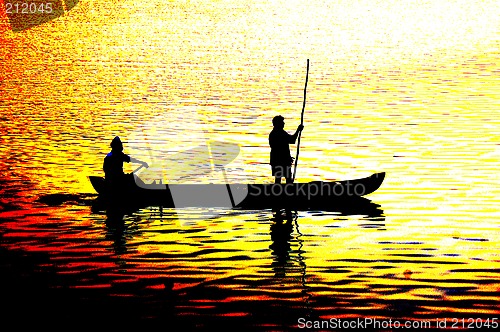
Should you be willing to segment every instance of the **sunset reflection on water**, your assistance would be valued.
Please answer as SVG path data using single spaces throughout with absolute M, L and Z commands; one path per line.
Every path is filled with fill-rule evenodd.
M 143 309 L 129 312 L 128 318 L 177 319 L 199 328 L 239 322 L 242 326 L 280 330 L 298 326 L 298 318 L 319 319 L 369 317 L 434 321 L 438 318 L 493 318 L 499 316 L 499 145 L 499 4 L 495 1 L 400 2 L 396 1 L 298 1 L 238 2 L 151 1 L 145 2 L 81 1 L 59 18 L 15 33 L 2 7 L 0 11 L 0 170 L 0 208 L 2 249 L 48 260 L 34 261 L 33 270 L 54 272 L 43 287 L 69 290 L 72 301 L 84 298 Z M 384 184 L 368 197 L 372 208 L 343 214 L 338 211 L 298 211 L 291 223 L 283 225 L 273 219 L 271 210 L 175 209 L 148 207 L 125 217 L 121 224 L 110 222 L 104 213 L 91 209 L 96 194 L 87 177 L 102 174 L 102 161 L 115 135 L 124 140 L 125 152 L 165 167 L 161 176 L 164 182 L 176 169 L 184 181 L 271 183 L 268 139 L 273 115 L 284 115 L 289 133 L 300 123 L 307 58 L 311 60 L 297 182 L 355 179 L 386 171 Z M 170 169 L 173 154 L 206 145 L 215 142 L 238 145 L 238 156 L 228 164 L 225 176 L 207 167 L 201 177 L 199 167 Z M 137 165 L 126 165 L 129 172 Z

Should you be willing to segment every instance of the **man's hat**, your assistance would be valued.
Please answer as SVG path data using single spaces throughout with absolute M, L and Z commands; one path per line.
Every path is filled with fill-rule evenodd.
M 280 115 L 278 115 L 274 117 L 272 121 L 273 125 L 280 124 L 278 123 L 283 123 L 284 121 L 284 117 Z
M 120 136 L 115 136 L 110 145 L 112 149 L 113 148 L 117 148 L 122 146 L 122 143 L 120 138 L 118 137 Z

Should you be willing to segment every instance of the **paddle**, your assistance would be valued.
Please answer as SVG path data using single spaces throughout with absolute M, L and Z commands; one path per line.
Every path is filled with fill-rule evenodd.
M 136 173 L 138 171 L 143 167 L 144 167 L 144 164 L 142 164 L 134 170 L 133 171 L 132 173 Z
M 301 125 L 303 125 L 304 112 L 305 108 L 306 100 L 306 95 L 308 79 L 309 67 L 309 59 L 307 59 L 307 68 L 305 85 L 304 92 L 303 106 L 301 116 Z M 301 132 L 300 130 L 298 137 L 297 149 L 295 161 L 294 170 L 292 179 L 292 183 L 295 179 L 296 173 L 298 160 L 300 147 Z
M 232 193 L 231 187 L 227 178 L 226 172 L 224 166 L 227 165 L 237 157 L 240 151 L 239 145 L 233 143 L 217 141 L 214 141 L 209 144 L 210 148 L 210 152 L 212 159 L 213 164 L 215 168 L 219 168 L 222 172 L 232 207 L 235 208 L 235 202 L 234 197 Z

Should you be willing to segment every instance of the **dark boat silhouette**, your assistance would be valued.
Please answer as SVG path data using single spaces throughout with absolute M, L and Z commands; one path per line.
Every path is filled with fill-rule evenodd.
M 117 189 L 108 187 L 104 178 L 97 176 L 89 176 L 89 180 L 98 194 L 98 198 L 104 205 L 115 206 L 159 206 L 167 208 L 178 208 L 195 207 L 218 208 L 260 209 L 273 208 L 316 209 L 355 208 L 364 199 L 363 197 L 377 190 L 381 185 L 385 177 L 385 172 L 372 174 L 368 177 L 350 180 L 328 182 L 316 181 L 305 183 L 281 184 L 145 184 L 136 174 L 129 174 L 130 183 Z

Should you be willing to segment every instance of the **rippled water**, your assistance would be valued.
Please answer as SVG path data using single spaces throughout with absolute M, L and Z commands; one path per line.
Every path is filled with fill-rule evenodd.
M 140 2 L 80 1 L 60 18 L 20 32 L 12 32 L 6 16 L 1 17 L 0 179 L 3 286 L 11 305 L 4 317 L 18 317 L 26 305 L 44 321 L 82 318 L 88 320 L 181 322 L 188 329 L 228 326 L 264 330 L 285 330 L 300 326 L 300 322 L 363 318 L 424 322 L 447 319 L 448 326 L 463 324 L 453 319 L 500 319 L 499 201 L 499 51 L 498 2 L 490 1 L 397 2 L 279 1 L 246 3 L 237 1 L 201 2 Z M 125 151 L 156 166 L 138 173 L 149 181 L 163 179 L 199 183 L 235 181 L 271 183 L 267 137 L 274 114 L 284 115 L 288 132 L 300 123 L 307 58 L 311 60 L 305 117 L 297 175 L 297 181 L 352 179 L 386 171 L 386 178 L 379 190 L 368 196 L 369 204 L 354 211 L 297 211 L 288 223 L 275 219 L 270 210 L 193 209 L 142 208 L 119 222 L 92 208 L 96 195 L 87 176 L 102 175 L 102 160 L 115 134 L 125 141 Z M 209 157 L 201 152 L 184 155 L 181 164 L 172 162 L 172 155 L 205 146 L 211 142 L 224 142 L 238 151 L 223 172 L 211 170 Z M 49 309 L 44 298 L 54 299 Z

